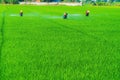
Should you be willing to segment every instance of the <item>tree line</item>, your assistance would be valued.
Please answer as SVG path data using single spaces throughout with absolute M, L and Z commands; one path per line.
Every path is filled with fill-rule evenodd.
M 120 2 L 120 0 L 40 0 L 40 2 L 80 2 L 87 3 L 91 3 L 95 5 L 97 3 L 102 4 L 106 4 L 106 2 L 111 3 L 116 2 Z M 36 2 L 38 0 L 0 0 L 0 3 L 3 4 L 19 4 L 19 2 Z

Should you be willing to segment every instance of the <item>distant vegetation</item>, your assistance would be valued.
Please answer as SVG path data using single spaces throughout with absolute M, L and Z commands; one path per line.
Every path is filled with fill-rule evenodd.
M 81 2 L 85 5 L 86 4 L 97 6 L 108 6 L 113 5 L 120 6 L 120 0 L 0 0 L 0 3 L 3 4 L 19 4 L 21 2 L 39 2 L 37 1 L 42 2 L 77 2 L 77 3 Z

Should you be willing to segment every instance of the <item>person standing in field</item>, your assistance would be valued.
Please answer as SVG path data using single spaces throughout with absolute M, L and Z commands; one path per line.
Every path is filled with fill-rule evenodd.
M 23 12 L 24 11 L 20 10 L 20 16 L 23 16 Z
M 68 13 L 65 12 L 63 18 L 66 19 L 67 19 Z
M 86 16 L 89 16 L 90 11 L 88 10 L 86 10 Z

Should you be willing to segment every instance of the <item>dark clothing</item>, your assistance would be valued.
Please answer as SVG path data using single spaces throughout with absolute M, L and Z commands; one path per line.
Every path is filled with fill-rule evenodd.
M 86 13 L 86 16 L 89 16 L 89 13 Z
M 89 16 L 89 11 L 87 9 L 86 14 L 86 16 Z
M 68 13 L 65 13 L 63 17 L 65 19 L 67 19 Z
M 20 16 L 23 16 L 23 12 L 20 12 Z

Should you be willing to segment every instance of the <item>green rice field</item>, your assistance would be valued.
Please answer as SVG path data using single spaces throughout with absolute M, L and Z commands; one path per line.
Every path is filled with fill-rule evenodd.
M 0 5 L 0 80 L 119 80 L 120 78 L 120 12 L 120 7 L 110 6 L 100 6 L 102 7 L 94 6 L 46 6 L 24 5 Z M 63 19 L 64 12 L 68 12 L 68 19 Z M 90 14 L 87 18 L 85 15 L 85 10 L 90 10 Z M 21 18 L 19 14 L 20 10 L 23 10 L 23 15 Z

